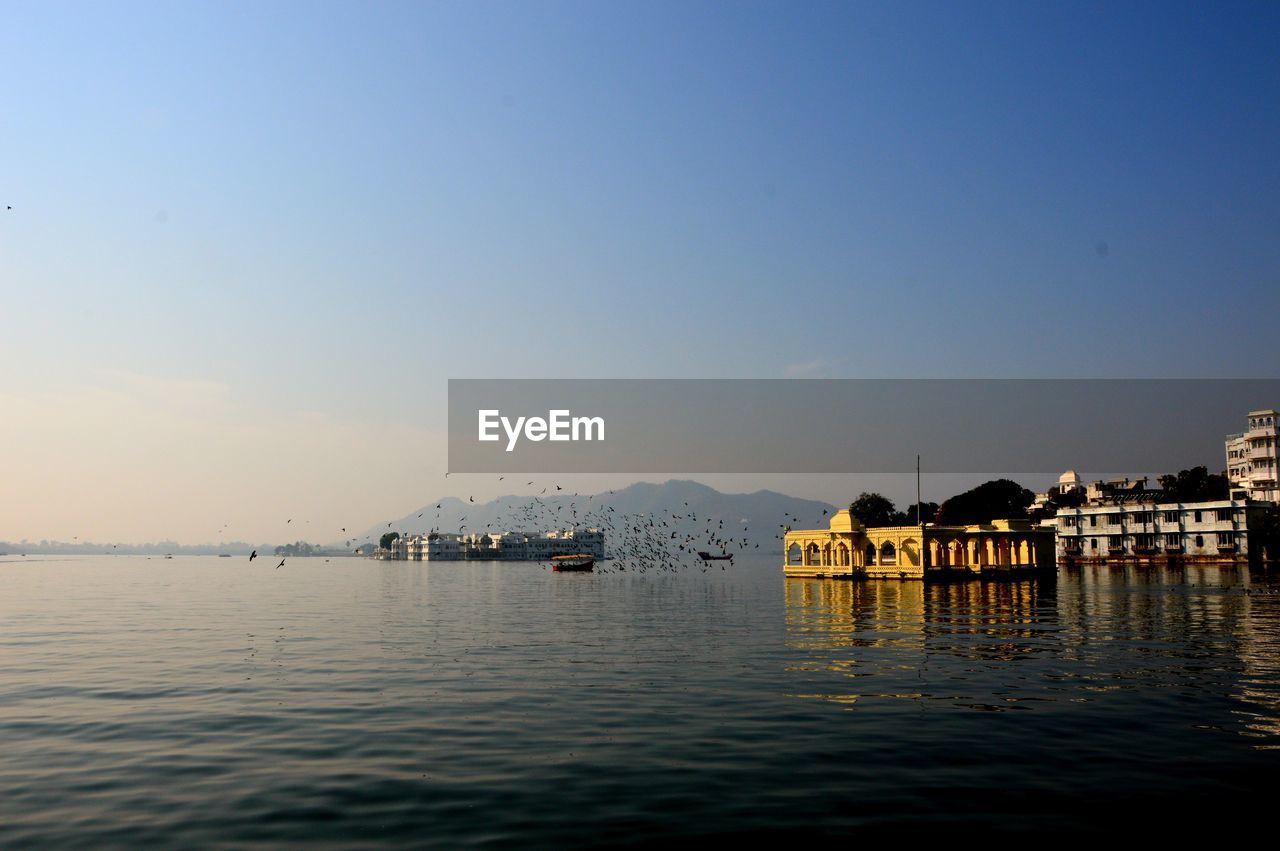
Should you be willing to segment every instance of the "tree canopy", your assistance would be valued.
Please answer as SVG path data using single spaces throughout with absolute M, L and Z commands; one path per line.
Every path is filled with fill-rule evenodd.
M 1175 474 L 1162 475 L 1158 479 L 1160 486 L 1172 500 L 1180 502 L 1192 502 L 1227 499 L 1229 494 L 1229 483 L 1225 474 L 1210 474 L 1205 466 L 1198 466 L 1188 469 L 1184 469 Z
M 938 510 L 935 522 L 948 525 L 966 525 L 990 523 L 994 519 L 1018 519 L 1027 517 L 1027 508 L 1035 498 L 1034 493 L 1009 479 L 999 479 L 984 483 L 970 490 L 947 499 Z
M 849 506 L 851 514 L 859 520 L 866 527 L 890 526 L 899 524 L 901 516 L 897 511 L 892 501 L 878 493 L 863 492 Z
M 936 502 L 924 502 L 919 505 L 921 515 L 924 523 L 934 522 L 939 506 Z M 917 505 L 913 502 L 902 515 L 902 525 L 921 525 L 921 521 L 917 519 Z
M 916 504 L 912 503 L 905 512 L 897 510 L 893 502 L 879 493 L 862 492 L 849 506 L 851 513 L 866 527 L 896 526 L 905 525 L 918 525 Z M 933 522 L 938 507 L 938 503 L 924 502 L 920 507 L 925 523 Z
M 394 542 L 400 538 L 400 532 L 387 532 L 382 535 L 380 539 L 379 544 L 382 549 L 389 549 Z

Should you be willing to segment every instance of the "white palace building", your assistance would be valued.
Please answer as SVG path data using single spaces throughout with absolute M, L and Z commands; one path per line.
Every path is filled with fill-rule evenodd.
M 1280 462 L 1280 443 L 1277 439 L 1277 423 L 1280 413 L 1273 409 L 1262 409 L 1248 412 L 1248 431 L 1228 436 L 1225 443 L 1227 472 L 1233 499 L 1247 499 L 1271 501 L 1280 501 L 1280 490 L 1277 479 Z
M 597 529 L 571 529 L 532 534 L 520 532 L 495 532 L 470 534 L 438 533 L 400 537 L 387 549 L 377 557 L 389 560 L 429 561 L 542 561 L 558 555 L 590 554 L 599 559 L 605 559 L 605 544 L 604 533 Z

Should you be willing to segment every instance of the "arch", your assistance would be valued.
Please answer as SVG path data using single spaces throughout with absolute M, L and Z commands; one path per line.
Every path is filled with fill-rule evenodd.
M 952 542 L 951 548 L 952 550 L 952 565 L 957 566 L 962 566 L 967 564 L 967 549 L 961 539 L 957 539 Z
M 802 565 L 802 551 L 799 543 L 792 543 L 787 550 L 787 564 L 792 565 Z
M 850 566 L 850 551 L 848 545 L 842 541 L 836 545 L 836 564 L 839 566 Z
M 832 547 L 830 542 L 825 542 L 822 547 L 822 564 L 825 566 L 829 566 L 833 564 L 832 553 Z
M 908 538 L 902 542 L 901 549 L 902 563 L 907 565 L 916 566 L 920 566 L 920 549 L 918 543 L 912 538 Z
M 820 565 L 820 552 L 817 542 L 810 542 L 805 548 L 805 557 L 804 561 L 805 565 L 816 566 Z
M 885 565 L 893 565 L 897 564 L 897 553 L 896 549 L 891 541 L 885 541 L 880 549 L 880 564 Z
M 872 543 L 867 543 L 865 550 L 865 565 L 872 566 L 876 564 L 876 546 Z

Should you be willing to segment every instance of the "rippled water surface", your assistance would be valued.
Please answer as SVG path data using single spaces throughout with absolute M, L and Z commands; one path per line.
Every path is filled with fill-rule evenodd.
M 1138 823 L 1190 828 L 1242 817 L 1269 800 L 1280 757 L 1280 599 L 1267 577 L 1241 570 L 1087 569 L 1062 573 L 1056 582 L 932 584 L 784 580 L 772 556 L 705 572 L 556 575 L 537 565 L 387 563 L 352 559 L 291 559 L 282 570 L 242 559 L 121 557 L 41 559 L 7 556 L 0 569 L 0 845 L 167 847 L 320 844 L 571 846 L 612 843 L 691 842 L 710 835 L 795 836 L 944 828 L 972 838 L 1010 830 L 1062 831 Z

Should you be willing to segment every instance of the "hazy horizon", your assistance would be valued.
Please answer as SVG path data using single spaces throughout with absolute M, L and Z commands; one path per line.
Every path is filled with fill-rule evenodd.
M 544 477 L 531 488 L 521 488 L 474 501 L 476 509 L 483 509 L 502 499 L 542 496 L 541 490 L 558 482 L 568 483 L 560 496 L 579 492 L 585 495 L 610 493 L 638 485 L 648 484 L 660 487 L 684 481 L 705 485 L 726 496 L 738 496 L 767 493 L 793 499 L 814 501 L 838 508 L 847 505 L 864 492 L 879 493 L 889 498 L 899 510 L 905 510 L 915 503 L 915 477 L 890 474 L 859 476 L 772 476 L 800 483 L 827 480 L 821 489 L 837 491 L 834 499 L 770 487 L 737 490 L 721 481 L 719 488 L 708 481 L 762 478 L 742 475 L 634 479 L 628 482 L 575 491 L 572 483 L 604 476 Z M 339 526 L 337 534 L 305 517 L 289 517 L 277 524 L 282 531 L 273 537 L 241 537 L 231 532 L 208 539 L 182 539 L 163 534 L 132 540 L 75 535 L 75 539 L 44 536 L 0 537 L 0 542 L 11 544 L 104 545 L 118 544 L 127 547 L 141 547 L 170 543 L 185 547 L 216 548 L 223 545 L 280 545 L 301 541 L 320 546 L 337 545 L 350 538 L 354 547 L 357 542 L 366 542 L 366 532 L 376 539 L 380 531 L 404 531 L 397 522 L 413 513 L 445 500 L 455 500 L 467 506 L 470 496 L 448 492 L 368 523 Z M 922 501 L 938 503 L 993 478 L 1009 478 L 1033 490 L 1044 490 L 1056 482 L 1056 478 L 1045 474 L 1021 475 L 1003 475 L 940 474 L 921 477 L 921 497 Z M 1129 475 L 1152 477 L 1159 474 L 1080 473 L 1086 481 Z M 862 482 L 858 489 L 844 492 L 840 481 Z M 392 527 L 382 528 L 385 522 L 393 522 Z M 494 478 L 476 475 L 472 478 Z

